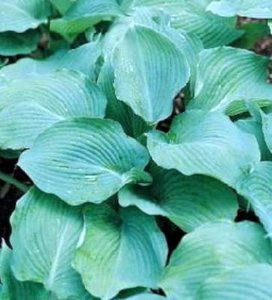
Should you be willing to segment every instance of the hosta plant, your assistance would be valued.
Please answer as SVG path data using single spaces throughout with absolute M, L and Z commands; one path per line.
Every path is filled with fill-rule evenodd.
M 268 80 L 269 57 L 260 56 L 252 50 L 255 43 L 270 33 L 272 14 L 272 0 L 229 1 L 224 0 L 0 0 L 0 155 L 2 160 L 16 159 L 16 165 L 21 171 L 21 181 L 1 170 L 0 179 L 19 188 L 22 194 L 10 219 L 12 230 L 10 238 L 2 241 L 0 256 L 0 300 L 6 300 L 223 300 L 272 300 L 272 87 Z M 248 18 L 259 19 L 251 23 Z

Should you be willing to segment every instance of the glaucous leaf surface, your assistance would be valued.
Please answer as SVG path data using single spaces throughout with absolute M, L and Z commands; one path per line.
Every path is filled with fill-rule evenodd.
M 191 76 L 195 74 L 195 66 L 197 63 L 199 54 L 203 47 L 201 40 L 194 35 L 190 34 L 183 30 L 178 31 L 169 26 L 169 17 L 161 10 L 151 7 L 136 7 L 128 16 L 118 19 L 110 26 L 109 30 L 102 40 L 104 57 L 107 59 L 112 56 L 116 46 L 120 43 L 129 29 L 129 28 L 137 25 L 151 29 L 162 35 L 172 43 L 181 51 L 188 63 L 188 66 L 190 70 Z
M 171 114 L 173 107 L 173 100 L 175 96 L 180 90 L 187 83 L 189 75 L 188 63 L 181 51 L 168 39 L 154 30 L 138 25 L 132 25 L 127 31 L 122 39 L 115 48 L 113 54 L 112 63 L 115 79 L 114 84 L 117 98 L 129 105 L 136 114 L 140 116 L 149 123 L 155 123 L 166 118 Z
M 176 117 L 173 122 L 170 130 L 167 134 L 157 130 L 152 131 L 148 134 L 147 145 L 152 158 L 158 165 L 166 169 L 175 169 L 186 175 L 201 174 L 213 177 L 233 187 L 235 187 L 238 180 L 248 172 L 253 164 L 260 160 L 260 151 L 257 143 L 255 137 L 239 129 L 229 118 L 222 114 L 217 112 L 209 112 L 205 113 L 199 110 L 190 110 Z
M 93 83 L 88 80 L 82 73 L 66 70 L 56 72 L 26 79 L 15 80 L 0 87 L 0 147 L 3 149 L 24 149 L 32 146 L 34 141 L 39 134 L 57 122 L 74 117 L 90 117 L 103 118 L 105 113 L 106 105 L 107 101 L 102 91 Z
M 123 289 L 141 286 L 145 287 L 156 288 L 167 257 L 167 246 L 165 238 L 153 218 L 144 214 L 138 210 L 133 208 L 121 209 L 117 212 L 108 205 L 90 205 L 85 212 L 85 219 L 86 231 L 83 243 L 77 250 L 74 265 L 75 269 L 81 274 L 84 284 L 88 291 L 94 295 L 104 300 L 112 299 L 119 291 Z
M 131 108 L 123 102 L 118 100 L 115 94 L 115 90 L 113 85 L 114 81 L 114 75 L 112 67 L 109 63 L 105 63 L 102 68 L 98 78 L 98 84 L 105 94 L 107 98 L 108 102 L 106 112 L 106 117 L 119 122 L 122 126 L 125 132 L 130 136 L 137 138 L 141 136 L 144 133 L 150 130 L 152 127 L 147 124 L 142 118 L 134 114 Z
M 47 18 L 50 13 L 50 3 L 46 0 L 27 0 L 29 1 L 21 0 L 0 0 L 0 32 L 12 31 L 17 32 L 23 32 L 29 29 L 33 29 L 38 27 L 39 25 L 47 22 Z
M 236 115 L 246 111 L 245 101 L 253 101 L 257 103 L 261 106 L 271 105 L 272 93 L 272 86 L 267 82 L 268 72 L 268 67 L 269 59 L 265 57 L 257 55 L 252 52 L 246 50 L 227 47 L 214 48 L 216 49 L 203 50 L 200 54 L 199 62 L 196 73 L 197 71 L 194 93 L 194 98 L 188 104 L 188 109 L 200 109 L 206 111 L 219 111 L 227 113 L 229 115 Z
M 40 34 L 37 32 L 30 30 L 20 34 L 8 31 L 9 32 L 6 32 L 0 33 L 0 55 L 3 56 L 12 56 L 20 54 L 28 54 L 37 49 L 38 43 L 40 38 Z
M 26 77 L 38 77 L 36 76 L 52 73 L 63 68 L 81 72 L 87 76 L 94 81 L 95 79 L 95 64 L 97 60 L 101 53 L 100 46 L 98 42 L 91 42 L 74 49 L 68 50 L 63 49 L 48 57 L 47 58 L 38 60 L 39 59 L 24 58 L 20 60 L 13 64 L 8 65 L 4 67 L 0 70 L 0 86 L 12 80 L 17 79 L 26 79 Z
M 43 300 L 58 300 L 54 296 L 49 293 L 43 286 L 42 284 L 32 282 L 24 281 L 20 281 L 16 279 L 11 270 L 11 264 L 12 252 L 3 242 L 0 255 L 0 267 L 1 265 L 0 271 L 1 281 L 3 285 L 0 291 L 0 300 L 10 300 L 27 299 L 32 300 L 36 299 Z
M 207 10 L 212 12 L 215 14 L 226 17 L 229 17 L 237 15 L 250 18 L 257 18 L 262 19 L 272 18 L 272 2 L 269 0 L 249 0 L 245 1 L 235 0 L 214 0 L 208 5 Z
M 272 297 L 271 281 L 270 279 L 272 276 L 272 266 L 267 264 L 256 264 L 256 265 L 240 268 L 226 272 L 226 273 L 211 278 L 204 282 L 199 291 L 197 299 L 206 300 L 252 300 L 270 300 Z
M 162 0 L 137 0 L 132 2 L 134 6 L 141 6 L 154 7 L 162 10 L 170 16 L 170 22 L 172 27 L 178 30 L 184 30 L 187 32 L 192 33 L 199 37 L 203 41 L 205 48 L 210 48 L 228 44 L 240 37 L 244 33 L 236 28 L 236 20 L 232 17 L 225 18 L 214 14 L 206 10 L 207 6 L 210 4 L 211 0 L 171 0 L 166 2 Z
M 79 299 L 85 296 L 86 292 L 81 281 L 80 277 L 71 266 L 72 260 L 75 254 L 76 247 L 83 229 L 83 217 L 81 209 L 69 206 L 56 197 L 42 192 L 35 188 L 33 188 L 21 198 L 17 205 L 16 210 L 11 219 L 12 229 L 11 243 L 14 249 L 11 261 L 12 269 L 17 279 L 21 281 L 30 281 L 43 283 L 47 290 L 55 294 L 61 299 L 72 297 Z
M 106 120 L 82 118 L 78 118 L 60 122 L 49 128 L 36 139 L 32 148 L 24 152 L 21 156 L 18 164 L 31 178 L 38 187 L 42 190 L 56 195 L 71 205 L 78 205 L 87 202 L 100 203 L 116 193 L 126 184 L 134 182 L 150 182 L 150 175 L 143 171 L 149 160 L 149 155 L 145 148 L 135 140 L 125 135 L 121 127 L 117 122 L 110 120 Z
M 255 165 L 251 172 L 246 176 L 243 177 L 237 185 L 237 191 L 247 199 L 267 231 L 269 237 L 272 237 L 272 197 L 271 199 L 272 191 L 271 181 L 272 179 L 272 162 L 261 162 Z
M 197 299 L 197 292 L 203 282 L 208 279 L 238 267 L 249 266 L 259 263 L 272 263 L 272 254 L 270 241 L 265 238 L 265 233 L 261 226 L 255 223 L 246 221 L 240 223 L 224 222 L 212 223 L 201 226 L 191 233 L 187 234 L 181 241 L 177 248 L 174 251 L 166 268 L 160 284 L 169 299 L 177 300 L 182 299 Z
M 185 231 L 192 231 L 197 227 L 205 223 L 215 221 L 222 219 L 234 219 L 238 209 L 238 205 L 236 197 L 232 190 L 218 181 L 208 177 L 202 176 L 185 176 L 174 170 L 165 170 L 154 165 L 149 171 L 153 178 L 153 182 L 151 186 L 144 187 L 133 185 L 125 186 L 119 193 L 119 203 L 124 207 L 133 205 L 137 207 L 147 214 L 152 215 L 159 215 L 167 217 L 178 226 Z

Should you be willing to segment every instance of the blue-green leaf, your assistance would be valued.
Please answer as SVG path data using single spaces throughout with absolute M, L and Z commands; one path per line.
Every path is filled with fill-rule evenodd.
M 207 11 L 207 6 L 210 4 L 211 0 L 172 0 L 168 1 L 160 0 L 135 0 L 131 6 L 140 6 L 152 7 L 160 9 L 170 16 L 170 22 L 172 27 L 178 30 L 184 30 L 187 32 L 195 34 L 203 41 L 205 48 L 210 48 L 229 44 L 238 38 L 243 34 L 243 31 L 236 29 L 236 19 L 232 17 L 227 18 L 219 16 Z
M 200 109 L 206 111 L 219 111 L 227 113 L 229 115 L 235 115 L 243 112 L 247 110 L 245 101 L 253 101 L 262 106 L 271 105 L 272 97 L 272 86 L 267 82 L 268 74 L 268 69 L 269 59 L 265 57 L 257 55 L 252 52 L 245 50 L 226 47 L 218 48 L 201 51 L 197 72 L 194 93 L 194 98 L 188 103 L 188 109 Z
M 13 247 L 12 264 L 12 270 L 19 281 L 31 281 L 41 283 L 50 291 L 62 299 L 66 299 L 72 297 L 79 299 L 84 299 L 86 292 L 79 276 L 71 266 L 72 260 L 75 254 L 76 247 L 83 229 L 83 216 L 80 208 L 70 207 L 54 196 L 43 193 L 34 187 L 26 195 L 21 198 L 11 219 L 12 229 L 11 243 Z
M 68 51 L 66 50 L 61 50 L 50 56 L 44 59 L 36 60 L 38 59 L 25 58 L 21 59 L 15 63 L 8 65 L 4 67 L 0 70 L 0 85 L 15 79 L 25 79 L 27 75 L 27 77 L 36 77 L 40 75 L 48 74 L 60 69 L 66 68 L 67 69 L 78 71 L 84 74 L 94 81 L 95 79 L 95 64 L 97 60 L 101 53 L 100 46 L 98 42 L 90 42 L 79 47 Z
M 159 131 L 153 131 L 148 134 L 147 145 L 153 159 L 158 165 L 167 169 L 175 169 L 186 175 L 200 174 L 210 176 L 220 180 L 229 185 L 235 187 L 238 180 L 251 169 L 252 165 L 260 160 L 260 151 L 255 137 L 241 130 L 227 117 L 220 113 L 214 112 L 204 113 L 201 111 L 192 110 L 184 113 L 175 118 L 173 123 L 169 132 L 165 134 Z
M 86 234 L 83 243 L 77 251 L 74 263 L 74 266 L 81 275 L 86 288 L 90 292 L 94 295 L 105 300 L 112 299 L 119 291 L 123 289 L 141 286 L 145 287 L 156 288 L 167 257 L 167 246 L 166 241 L 152 217 L 146 215 L 135 209 L 121 209 L 119 213 L 115 212 L 113 209 L 106 205 L 95 206 L 93 205 L 88 207 L 85 214 L 86 230 Z
M 270 241 L 265 238 L 265 233 L 261 226 L 252 222 L 245 221 L 240 223 L 224 222 L 212 223 L 199 227 L 194 231 L 185 236 L 173 253 L 167 266 L 160 285 L 166 294 L 171 300 L 188 299 L 197 299 L 197 292 L 203 282 L 208 279 L 225 272 L 238 267 L 249 266 L 259 263 L 266 263 L 271 264 L 272 260 L 272 251 Z
M 41 24 L 47 22 L 47 18 L 50 13 L 50 3 L 46 0 L 30 0 L 26 1 L 22 0 L 7 0 L 9 1 L 2 0 L 0 3 L 0 32 L 10 31 L 19 32 L 23 32 L 27 30 L 37 28 Z
M 207 300 L 253 300 L 268 300 L 272 299 L 271 279 L 272 277 L 272 266 L 267 264 L 257 264 L 252 266 L 240 268 L 226 272 L 226 273 L 211 278 L 204 282 L 199 291 L 196 299 Z
M 173 170 L 165 170 L 154 165 L 150 171 L 153 178 L 153 184 L 147 187 L 135 186 L 131 185 L 123 188 L 119 193 L 119 201 L 122 206 L 126 206 L 135 205 L 147 214 L 154 215 L 161 215 L 167 217 L 182 229 L 186 231 L 191 231 L 204 223 L 215 221 L 222 219 L 234 219 L 238 209 L 238 205 L 236 197 L 232 190 L 220 182 L 208 177 L 202 176 L 185 176 L 178 172 Z
M 150 182 L 151 179 L 149 175 L 143 171 L 149 160 L 148 153 L 145 148 L 133 139 L 125 135 L 120 125 L 116 121 L 84 118 L 78 118 L 60 122 L 49 128 L 36 139 L 32 148 L 22 154 L 18 164 L 32 179 L 37 186 L 42 190 L 46 192 L 55 194 L 68 203 L 74 205 L 89 202 L 100 203 L 116 193 L 126 184 L 134 182 Z
M 269 0 L 249 0 L 245 1 L 235 0 L 213 0 L 206 9 L 216 14 L 225 17 L 229 17 L 237 15 L 250 18 L 256 18 L 263 19 L 272 18 L 272 2 Z
M 3 149 L 22 149 L 31 147 L 37 136 L 55 123 L 73 117 L 90 117 L 103 118 L 105 113 L 106 103 L 106 99 L 103 93 L 95 84 L 91 82 L 82 74 L 66 70 L 27 79 L 14 80 L 0 87 L 0 147 Z
M 129 105 L 136 114 L 140 116 L 146 121 L 150 123 L 154 123 L 166 118 L 171 114 L 173 106 L 173 100 L 176 94 L 184 87 L 188 80 L 189 74 L 188 63 L 183 54 L 172 42 L 163 35 L 149 28 L 138 25 L 132 25 L 125 34 L 114 50 L 112 64 L 114 71 L 115 80 L 114 84 L 117 98 Z
M 30 30 L 20 34 L 12 32 L 8 32 L 0 33 L 0 55 L 5 56 L 12 56 L 20 54 L 28 54 L 37 49 L 38 43 L 40 38 L 40 34 L 39 33 L 35 31 Z
M 248 200 L 256 214 L 260 219 L 266 230 L 270 239 L 272 236 L 272 188 L 271 184 L 272 176 L 272 162 L 262 162 L 254 166 L 248 175 L 243 177 L 237 184 L 237 191 Z
M 129 135 L 136 138 L 140 137 L 144 133 L 150 130 L 152 127 L 147 124 L 142 118 L 138 116 L 133 113 L 132 109 L 123 102 L 118 100 L 116 97 L 114 87 L 113 85 L 114 81 L 114 76 L 112 67 L 109 63 L 105 63 L 102 68 L 98 80 L 98 84 L 104 92 L 106 96 L 108 101 L 106 113 L 106 117 L 110 118 L 110 119 L 118 121 L 122 126 L 125 132 Z
M 27 299 L 32 300 L 36 299 L 43 300 L 55 300 L 54 296 L 49 293 L 43 286 L 43 284 L 26 281 L 21 281 L 17 280 L 11 270 L 12 251 L 3 243 L 1 250 L 0 259 L 0 275 L 1 281 L 3 285 L 2 289 L 0 289 L 0 300 L 10 300 Z

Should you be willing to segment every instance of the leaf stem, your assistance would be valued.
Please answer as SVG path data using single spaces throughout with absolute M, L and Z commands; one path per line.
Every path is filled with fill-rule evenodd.
M 1 180 L 9 184 L 13 185 L 25 193 L 28 191 L 29 187 L 26 185 L 22 183 L 13 177 L 0 171 L 0 180 Z

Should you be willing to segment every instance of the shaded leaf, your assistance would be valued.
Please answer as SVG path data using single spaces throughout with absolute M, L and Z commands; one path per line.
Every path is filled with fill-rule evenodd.
M 222 219 L 234 219 L 238 209 L 238 204 L 235 194 L 225 185 L 211 178 L 203 176 L 185 176 L 178 172 L 173 170 L 168 171 L 158 167 L 153 166 L 150 172 L 153 178 L 153 184 L 147 187 L 133 186 L 124 187 L 119 193 L 119 203 L 123 206 L 135 205 L 147 214 L 154 215 L 160 215 L 168 217 L 174 223 L 182 229 L 186 231 L 190 231 L 204 223 L 215 221 Z
M 8 32 L 0 33 L 0 55 L 5 56 L 12 56 L 20 54 L 26 54 L 30 53 L 35 50 L 36 50 L 40 38 L 40 34 L 37 32 L 31 30 L 24 33 L 20 34 L 12 32 Z
M 251 118 L 243 119 L 236 121 L 236 124 L 239 128 L 248 133 L 254 135 L 258 143 L 260 149 L 261 155 L 261 159 L 264 160 L 272 160 L 272 155 L 267 146 L 264 135 L 263 130 L 263 123 L 262 119 L 261 114 L 260 112 L 256 112 L 258 113 L 255 117 L 253 114 Z
M 67 39 L 67 40 L 72 41 L 81 33 L 87 30 L 87 29 L 103 20 L 110 20 L 123 14 L 119 6 L 115 0 L 95 0 L 91 1 L 87 0 L 78 0 L 72 4 L 61 19 L 56 19 L 51 22 L 50 27 L 51 30 L 58 33 Z
M 240 28 L 244 30 L 244 33 L 242 37 L 233 43 L 234 46 L 238 48 L 253 49 L 256 43 L 257 42 L 263 38 L 269 35 L 270 33 L 269 27 L 267 23 L 245 23 L 247 24 L 242 24 Z
M 129 135 L 136 138 L 141 136 L 145 132 L 149 131 L 151 128 L 142 118 L 138 116 L 133 113 L 132 109 L 123 102 L 119 101 L 116 97 L 114 87 L 113 85 L 114 79 L 113 69 L 109 63 L 105 63 L 102 68 L 98 80 L 98 84 L 104 92 L 108 100 L 107 108 L 106 113 L 106 117 L 118 121 L 122 126 L 125 132 Z

